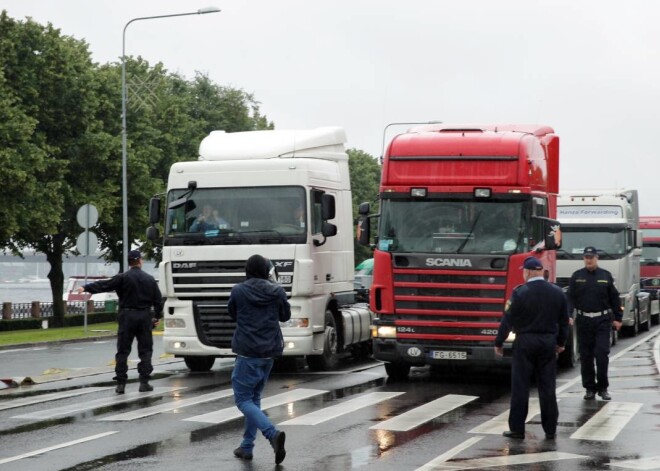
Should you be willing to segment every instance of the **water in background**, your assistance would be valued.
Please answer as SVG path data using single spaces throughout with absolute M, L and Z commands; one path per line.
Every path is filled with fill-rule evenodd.
M 17 257 L 10 262 L 6 260 L 10 257 L 3 257 L 4 261 L 0 262 L 0 303 L 6 302 L 17 303 L 26 303 L 34 301 L 47 302 L 53 302 L 49 279 L 45 278 L 51 266 L 45 262 L 27 262 Z M 119 264 L 88 263 L 87 276 L 106 276 L 110 277 L 117 273 L 119 268 Z M 84 263 L 64 261 L 63 268 L 65 279 L 64 289 L 66 289 L 68 276 L 84 276 Z M 157 278 L 157 271 L 153 262 L 145 261 L 143 269 Z

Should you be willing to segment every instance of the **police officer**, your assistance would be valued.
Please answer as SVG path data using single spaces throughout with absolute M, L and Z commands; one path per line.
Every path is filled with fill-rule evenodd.
M 128 365 L 127 361 L 131 351 L 133 339 L 137 337 L 138 347 L 138 353 L 140 360 L 137 367 L 140 379 L 139 392 L 153 391 L 153 387 L 149 383 L 150 376 L 153 370 L 152 361 L 153 346 L 152 329 L 157 326 L 162 315 L 163 299 L 155 279 L 150 275 L 142 271 L 143 261 L 141 253 L 137 250 L 131 250 L 128 255 L 129 270 L 116 275 L 110 279 L 87 284 L 77 289 L 79 293 L 86 292 L 93 294 L 103 292 L 116 291 L 119 299 L 118 331 L 115 373 L 117 383 L 116 394 L 124 394 L 127 380 Z M 150 309 L 153 306 L 156 315 L 156 319 L 152 321 Z
M 542 263 L 537 258 L 529 256 L 523 263 L 523 277 L 526 283 L 515 288 L 510 299 L 506 304 L 495 342 L 495 354 L 503 356 L 503 343 L 512 330 L 516 335 L 513 346 L 511 407 L 508 421 L 510 429 L 502 434 L 506 437 L 520 439 L 524 439 L 531 376 L 536 376 L 540 405 L 542 426 L 547 439 L 555 439 L 558 416 L 558 410 L 556 396 L 556 356 L 563 351 L 568 332 L 568 306 L 566 297 L 560 288 L 544 280 Z
M 617 331 L 621 328 L 622 313 L 619 295 L 610 272 L 598 267 L 598 250 L 592 246 L 587 246 L 583 252 L 584 268 L 574 272 L 570 279 L 568 295 L 576 314 L 575 322 L 577 330 L 581 359 L 581 373 L 583 386 L 586 390 L 584 400 L 594 400 L 596 393 L 604 400 L 610 400 L 608 374 L 608 366 L 612 324 Z M 594 367 L 594 358 L 596 365 L 596 371 Z

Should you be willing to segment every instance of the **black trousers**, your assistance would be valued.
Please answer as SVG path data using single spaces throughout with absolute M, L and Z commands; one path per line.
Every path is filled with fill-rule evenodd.
M 545 434 L 555 434 L 558 418 L 558 410 L 556 396 L 556 334 L 544 334 L 528 333 L 526 334 L 517 334 L 514 344 L 512 363 L 511 405 L 509 417 L 509 429 L 514 432 L 524 433 L 528 410 L 529 394 L 531 378 L 535 376 L 539 396 L 542 426 Z
M 600 391 L 605 390 L 609 387 L 608 372 L 610 346 L 612 325 L 610 317 L 606 315 L 594 318 L 577 315 L 576 319 L 576 323 L 581 361 L 581 369 L 582 383 L 584 388 L 591 391 Z M 594 368 L 594 359 L 595 363 L 596 368 Z
M 152 361 L 153 348 L 152 325 L 151 313 L 147 310 L 143 311 L 131 310 L 122 310 L 118 316 L 118 327 L 117 352 L 115 357 L 116 365 L 115 367 L 116 379 L 118 383 L 127 383 L 128 359 L 131 352 L 133 340 L 137 338 L 138 348 L 138 353 L 140 360 L 137 368 L 141 382 L 147 382 L 153 370 Z

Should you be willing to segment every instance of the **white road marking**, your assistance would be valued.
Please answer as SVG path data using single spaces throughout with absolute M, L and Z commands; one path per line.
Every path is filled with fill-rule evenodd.
M 449 394 L 438 399 L 425 404 L 393 418 L 372 426 L 370 429 L 376 429 L 394 431 L 408 431 L 437 417 L 451 411 L 479 398 L 475 396 L 470 396 Z
M 167 412 L 193 405 L 209 402 L 232 396 L 234 392 L 230 389 L 220 391 L 185 399 L 175 400 L 171 402 L 124 413 L 118 414 L 103 418 L 97 419 L 100 421 L 130 421 L 158 414 L 158 413 Z
M 0 350 L 0 354 L 9 353 L 21 352 L 28 351 L 36 351 L 47 350 L 47 347 L 26 347 L 24 348 L 14 349 L 10 349 Z
M 14 416 L 11 418 L 18 419 L 50 419 L 74 414 L 78 412 L 130 402 L 147 397 L 162 395 L 185 388 L 175 388 L 157 387 L 151 392 L 133 392 L 120 395 L 116 395 L 87 402 L 84 402 L 36 412 Z
M 614 440 L 624 427 L 639 410 L 643 404 L 641 403 L 616 402 L 609 402 L 603 407 L 581 427 L 571 435 L 570 439 L 577 439 L 597 441 L 610 441 Z
M 428 467 L 418 468 L 427 471 L 435 470 L 436 471 L 452 471 L 481 469 L 493 467 L 498 467 L 511 466 L 523 464 L 531 464 L 552 461 L 557 461 L 571 459 L 577 459 L 588 458 L 585 456 L 567 453 L 555 452 L 544 452 L 540 453 L 534 453 L 471 459 L 441 463 Z
M 417 469 L 416 471 L 430 471 L 438 468 L 437 466 L 441 465 L 455 456 L 484 438 L 483 436 L 479 437 L 473 437 L 465 441 L 461 444 L 455 447 L 440 455 L 428 463 Z
M 630 460 L 616 461 L 609 463 L 608 466 L 618 467 L 628 469 L 645 471 L 646 470 L 656 470 L 660 469 L 660 456 L 654 456 L 656 457 L 651 457 L 634 460 Z
M 405 392 L 375 392 L 363 395 L 332 406 L 309 413 L 281 423 L 278 425 L 316 425 L 346 414 L 357 411 L 362 408 L 371 406 L 378 403 L 403 394 Z
M 67 442 L 49 447 L 44 448 L 12 457 L 8 458 L 0 459 L 0 465 L 43 454 L 55 450 L 72 446 L 118 433 L 116 430 L 102 433 Z
M 470 430 L 468 433 L 493 434 L 502 434 L 502 432 L 509 430 L 508 420 L 510 408 L 501 414 Z M 529 397 L 528 414 L 525 422 L 529 422 L 532 418 L 540 413 L 540 406 L 539 399 L 534 397 Z
M 306 389 L 302 388 L 262 399 L 261 404 L 262 411 L 271 408 L 327 393 L 328 391 L 324 390 Z M 214 412 L 203 414 L 185 419 L 183 421 L 201 422 L 205 423 L 218 424 L 230 421 L 242 417 L 242 414 L 236 406 L 228 408 L 222 409 Z
M 95 392 L 112 389 L 111 387 L 87 387 L 89 388 L 84 388 L 67 391 L 46 394 L 11 400 L 0 403 L 0 410 L 3 410 L 20 407 L 72 397 L 78 396 Z

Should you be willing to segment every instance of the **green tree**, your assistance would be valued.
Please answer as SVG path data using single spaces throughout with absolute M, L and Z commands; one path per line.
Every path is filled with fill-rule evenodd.
M 358 205 L 363 202 L 370 202 L 372 208 L 371 213 L 378 213 L 378 196 L 381 172 L 381 168 L 376 159 L 369 154 L 357 149 L 349 149 L 347 152 L 349 156 L 349 169 L 352 193 L 352 204 L 353 208 L 354 222 L 357 223 L 358 209 Z M 372 251 L 369 247 L 365 247 L 357 244 L 354 237 L 354 253 L 356 265 L 365 259 L 372 257 Z
M 21 210 L 34 216 L 23 220 L 12 234 L 7 246 L 14 252 L 29 246 L 45 254 L 50 266 L 49 276 L 53 300 L 62 300 L 63 283 L 62 258 L 75 242 L 73 235 L 81 232 L 75 220 L 77 208 L 83 203 L 94 202 L 102 213 L 105 206 L 105 195 L 112 184 L 97 177 L 108 173 L 106 169 L 116 167 L 111 155 L 116 138 L 106 133 L 101 122 L 95 118 L 99 103 L 93 65 L 86 43 L 64 35 L 50 24 L 43 26 L 31 20 L 15 21 L 4 12 L 0 16 L 0 57 L 3 65 L 5 84 L 15 115 L 25 116 L 31 125 L 24 125 L 18 142 L 24 145 L 12 148 L 14 152 L 28 150 L 28 160 L 33 166 L 30 170 L 38 182 L 37 187 L 26 186 Z M 63 304 L 57 301 L 54 305 L 54 325 L 61 325 L 64 314 Z

